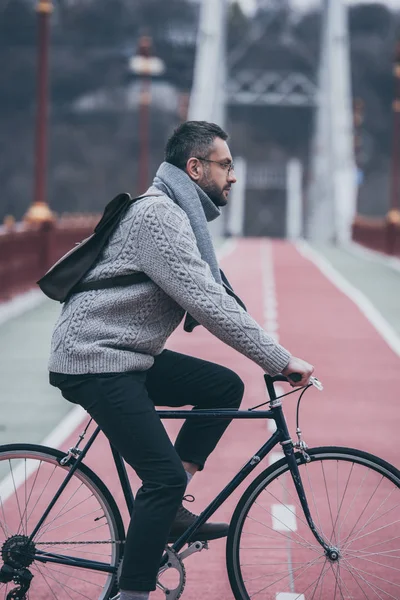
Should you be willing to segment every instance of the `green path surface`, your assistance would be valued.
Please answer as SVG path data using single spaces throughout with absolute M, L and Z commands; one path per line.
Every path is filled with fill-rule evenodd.
M 324 257 L 356 288 L 368 298 L 400 337 L 400 272 L 391 267 L 384 264 L 359 255 L 349 250 L 341 249 L 331 246 L 313 244 L 311 247 Z
M 60 309 L 60 304 L 45 299 L 41 305 L 20 316 L 0 325 L 0 443 L 22 442 L 41 442 L 57 425 L 71 409 L 71 405 L 61 397 L 59 392 L 48 384 L 47 364 L 51 331 Z M 400 272 L 391 268 L 344 250 L 327 246 L 316 245 L 311 246 L 330 262 L 346 279 L 367 296 L 400 337 Z
M 41 305 L 20 316 L 0 325 L 0 439 L 2 444 L 14 442 L 41 442 L 69 411 L 72 407 L 61 396 L 59 392 L 48 384 L 47 365 L 51 330 L 60 309 L 59 304 L 45 300 Z

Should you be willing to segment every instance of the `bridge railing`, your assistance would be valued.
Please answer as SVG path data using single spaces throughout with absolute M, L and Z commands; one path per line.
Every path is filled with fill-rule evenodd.
M 18 223 L 12 226 L 0 228 L 0 301 L 7 300 L 18 294 L 35 287 L 35 283 L 47 270 L 50 266 L 77 243 L 92 233 L 95 225 L 99 221 L 99 216 L 69 216 L 61 218 L 53 223 L 46 223 L 36 227 Z
M 0 302 L 11 298 L 18 294 L 35 287 L 35 283 L 47 270 L 50 266 L 77 243 L 90 235 L 99 219 L 99 215 L 71 216 L 62 217 L 53 223 L 47 223 L 36 227 L 20 223 L 9 226 L 0 227 Z M 390 221 L 382 219 L 357 216 L 353 226 L 353 240 L 371 249 L 400 257 L 400 223 Z

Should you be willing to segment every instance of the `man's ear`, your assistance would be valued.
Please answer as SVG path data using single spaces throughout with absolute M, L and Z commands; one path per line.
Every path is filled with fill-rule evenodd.
M 201 175 L 201 168 L 200 163 L 197 158 L 191 157 L 187 162 L 186 167 L 186 171 L 189 177 L 196 182 L 200 179 Z

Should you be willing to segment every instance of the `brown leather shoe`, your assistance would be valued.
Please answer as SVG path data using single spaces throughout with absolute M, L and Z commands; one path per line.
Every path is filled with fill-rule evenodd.
M 181 505 L 178 510 L 174 521 L 172 525 L 168 539 L 169 543 L 176 541 L 194 522 L 197 518 L 197 516 L 189 511 Z M 199 527 L 189 540 L 190 541 L 205 541 L 225 537 L 228 535 L 229 525 L 226 523 L 206 523 Z M 188 502 L 193 502 L 195 498 L 191 495 L 187 495 L 182 499 Z

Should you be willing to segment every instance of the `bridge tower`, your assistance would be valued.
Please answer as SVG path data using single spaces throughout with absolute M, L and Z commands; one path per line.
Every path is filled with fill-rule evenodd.
M 315 106 L 314 132 L 311 147 L 311 162 L 309 182 L 306 192 L 305 211 L 305 235 L 312 240 L 330 241 L 341 244 L 351 240 L 351 229 L 356 210 L 357 177 L 354 150 L 352 102 L 347 8 L 344 0 L 322 0 L 322 31 L 317 84 L 302 73 L 254 72 L 250 69 L 243 72 L 236 72 L 234 67 L 250 45 L 256 43 L 264 33 L 263 28 L 256 21 L 247 39 L 234 49 L 230 56 L 226 57 L 226 30 L 227 0 L 201 0 L 200 18 L 193 84 L 190 100 L 188 118 L 215 121 L 223 127 L 225 122 L 225 106 L 234 104 L 296 106 Z M 281 10 L 290 8 L 289 0 L 258 0 L 258 7 L 267 6 L 270 10 L 270 22 Z M 226 77 L 228 68 L 232 72 Z
M 188 120 L 203 120 L 215 122 L 223 128 L 225 121 L 225 102 L 226 64 L 226 42 L 227 0 L 202 0 L 200 11 L 200 18 L 197 39 L 197 47 L 194 70 L 193 86 L 190 97 L 188 115 Z
M 307 237 L 313 240 L 329 241 L 341 244 L 351 240 L 351 229 L 356 210 L 357 173 L 354 152 L 352 102 L 347 8 L 343 0 L 323 0 L 323 22 L 322 39 L 318 78 L 318 98 L 311 154 L 311 164 L 310 183 L 307 196 Z

